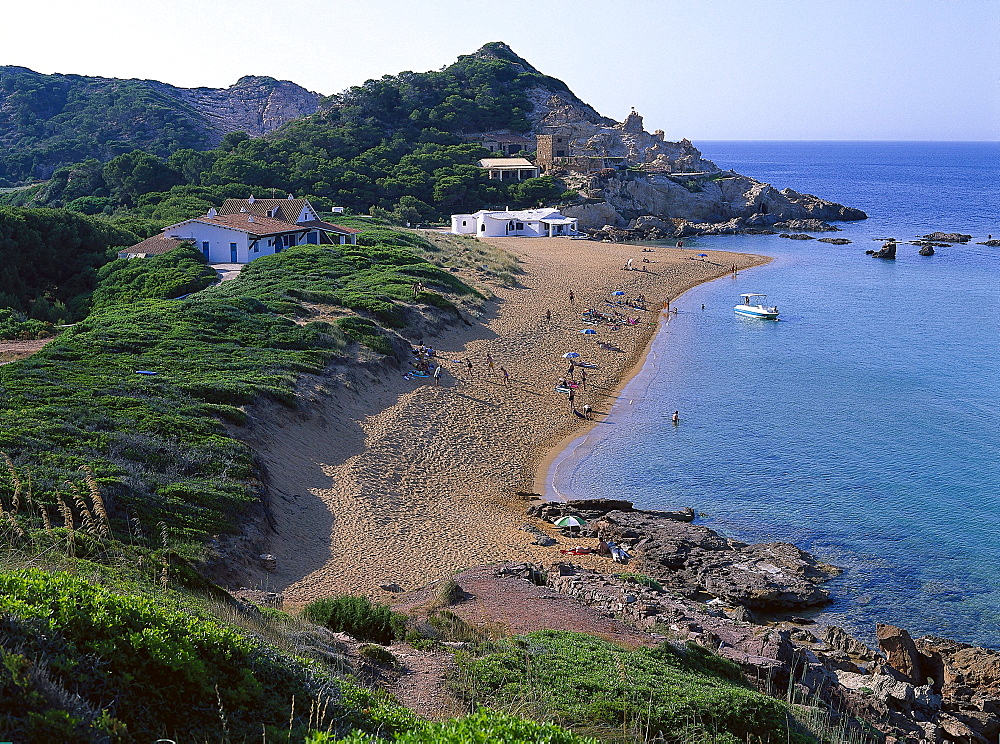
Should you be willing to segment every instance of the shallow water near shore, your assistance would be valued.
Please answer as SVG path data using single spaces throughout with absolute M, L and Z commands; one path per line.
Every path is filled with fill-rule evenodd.
M 557 459 L 549 480 L 564 497 L 625 497 L 648 509 L 689 505 L 706 514 L 700 521 L 738 540 L 792 542 L 846 571 L 828 585 L 835 600 L 819 617 L 871 639 L 876 621 L 992 647 L 1000 647 L 1000 447 L 997 396 L 1000 386 L 1000 249 L 970 244 L 938 249 L 933 257 L 920 257 L 915 246 L 900 244 L 896 261 L 874 260 L 863 251 L 880 246 L 872 237 L 907 239 L 937 230 L 1000 237 L 1000 143 L 884 143 L 704 142 L 695 144 L 722 167 L 866 210 L 869 221 L 838 224 L 852 244 L 839 246 L 767 236 L 723 236 L 686 241 L 686 247 L 747 251 L 776 257 L 772 264 L 694 288 L 675 303 L 679 309 L 656 337 L 642 372 L 628 384 L 607 420 Z M 739 317 L 732 312 L 741 292 L 763 292 L 782 309 L 778 323 Z M 682 416 L 677 427 L 669 419 L 675 408 Z

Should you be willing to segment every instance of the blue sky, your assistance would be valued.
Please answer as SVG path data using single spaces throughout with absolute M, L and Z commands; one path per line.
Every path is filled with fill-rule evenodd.
M 837 139 L 1000 140 L 1000 0 L 605 0 L 406 1 L 402 0 L 286 0 L 282 2 L 219 0 L 37 0 L 4 9 L 0 33 L 0 64 L 25 66 L 38 71 L 156 79 L 182 86 L 226 87 L 245 74 L 271 75 L 328 95 L 370 78 L 407 70 L 437 69 L 491 41 L 504 41 L 541 71 L 561 79 L 602 113 L 620 120 L 635 105 L 649 129 L 662 128 L 670 139 Z

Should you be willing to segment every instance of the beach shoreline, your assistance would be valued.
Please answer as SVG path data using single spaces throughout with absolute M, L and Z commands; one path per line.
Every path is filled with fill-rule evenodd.
M 488 286 L 495 295 L 475 321 L 422 339 L 434 348 L 444 372 L 441 386 L 430 379 L 407 379 L 390 365 L 357 367 L 329 380 L 307 380 L 302 395 L 309 401 L 300 413 L 258 410 L 243 437 L 257 451 L 266 472 L 272 527 L 261 548 L 277 558 L 277 570 L 248 576 L 247 581 L 282 592 L 292 606 L 320 597 L 353 592 L 385 598 L 381 585 L 392 583 L 411 589 L 473 565 L 511 560 L 549 563 L 559 557 L 558 547 L 538 547 L 532 534 L 523 530 L 526 503 L 554 457 L 569 443 L 601 423 L 624 386 L 641 371 L 653 339 L 660 330 L 663 303 L 704 282 L 772 260 L 767 257 L 718 251 L 700 259 L 694 251 L 658 246 L 646 253 L 642 246 L 551 238 L 497 238 L 484 241 L 518 255 L 523 273 L 514 287 Z M 615 332 L 601 325 L 596 335 L 581 335 L 584 308 L 608 310 L 612 290 L 646 295 L 649 311 L 613 306 L 642 319 Z M 565 394 L 553 391 L 559 377 L 568 372 L 563 354 L 574 349 L 593 365 L 572 409 Z M 630 258 L 644 266 L 647 270 L 622 270 Z M 595 410 L 590 422 L 580 412 L 586 403 Z M 481 277 L 459 275 L 475 284 Z M 510 373 L 505 385 L 501 367 Z

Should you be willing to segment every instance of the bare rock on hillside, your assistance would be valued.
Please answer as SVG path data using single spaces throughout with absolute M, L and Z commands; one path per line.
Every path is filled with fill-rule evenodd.
M 878 655 L 862 643 L 851 636 L 842 628 L 835 626 L 829 626 L 824 637 L 825 642 L 832 648 L 848 654 L 864 661 L 874 660 Z

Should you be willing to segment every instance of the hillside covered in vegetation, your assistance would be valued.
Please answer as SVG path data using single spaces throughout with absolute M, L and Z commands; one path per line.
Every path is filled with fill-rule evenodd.
M 45 75 L 22 67 L 0 67 L 0 187 L 23 181 L 49 177 L 56 168 L 90 158 L 103 162 L 139 148 L 163 158 L 181 148 L 208 149 L 217 145 L 224 133 L 242 128 L 259 135 L 295 117 L 315 111 L 318 96 L 290 83 L 262 77 L 245 77 L 228 89 L 185 89 L 150 80 L 125 80 L 62 74 Z
M 107 163 L 100 153 L 55 171 L 47 185 L 6 195 L 7 203 L 64 207 L 87 214 L 110 215 L 144 236 L 162 226 L 218 206 L 227 197 L 292 193 L 310 198 L 320 210 L 337 204 L 359 214 L 372 210 L 404 222 L 436 221 L 454 212 L 479 209 L 485 204 L 528 207 L 555 199 L 564 191 L 548 176 L 519 183 L 493 183 L 475 162 L 491 153 L 461 137 L 468 132 L 500 130 L 523 131 L 530 129 L 531 89 L 543 88 L 572 96 L 563 82 L 543 75 L 498 42 L 462 58 L 442 70 L 424 73 L 406 72 L 369 81 L 323 101 L 320 113 L 297 119 L 261 139 L 233 131 L 215 149 L 203 150 L 193 143 L 180 144 L 168 153 L 153 148 L 117 155 Z

